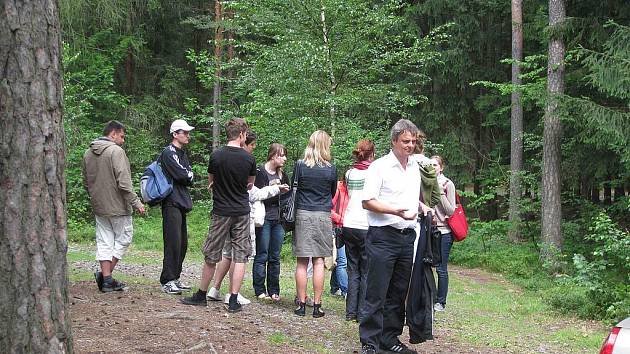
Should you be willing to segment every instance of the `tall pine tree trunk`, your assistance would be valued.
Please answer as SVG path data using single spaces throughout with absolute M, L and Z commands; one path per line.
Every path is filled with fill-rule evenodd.
M 227 44 L 227 63 L 231 63 L 235 56 L 235 34 L 233 29 L 226 30 Z M 232 21 L 234 18 L 234 9 L 229 7 L 225 13 L 224 17 L 226 21 Z M 234 77 L 234 69 L 230 68 L 227 73 L 227 78 L 230 83 Z
M 133 48 L 130 45 L 127 49 L 127 54 L 125 60 L 125 75 L 126 79 L 127 91 L 126 89 L 127 94 L 132 95 L 134 94 L 135 82 L 134 76 L 135 68 Z
M 68 311 L 66 250 L 67 244 L 65 201 L 66 189 L 64 171 L 65 160 L 62 118 L 62 93 L 60 29 L 58 17 L 58 4 L 56 0 L 23 1 L 17 0 L 3 0 L 0 5 L 0 204 L 3 208 L 0 217 L 0 344 L 0 351 L 7 353 L 55 353 L 72 352 L 71 324 Z
M 511 128 L 510 191 L 509 216 L 510 226 L 508 236 L 511 241 L 519 241 L 522 237 L 520 230 L 521 219 L 520 204 L 522 193 L 521 179 L 523 146 L 523 112 L 520 87 L 514 90 L 511 95 Z M 520 69 L 520 63 L 523 57 L 522 0 L 512 0 L 512 58 L 514 61 L 512 64 L 512 84 L 516 87 L 521 86 Z
M 549 0 L 549 19 L 551 34 L 548 50 L 548 81 L 547 88 L 548 98 L 545 111 L 543 139 L 543 162 L 542 185 L 542 237 L 543 245 L 541 256 L 554 271 L 559 264 L 558 259 L 559 253 L 562 249 L 563 241 L 563 236 L 561 228 L 562 215 L 561 206 L 561 140 L 562 128 L 558 108 L 559 103 L 558 98 L 564 91 L 564 62 L 565 48 L 562 36 L 565 17 L 565 0 Z
M 604 184 L 604 204 L 608 205 L 612 203 L 612 184 L 611 179 L 612 181 L 612 176 L 609 174 L 607 177 L 606 181 Z
M 221 103 L 220 99 L 221 95 L 221 77 L 222 73 L 221 66 L 223 49 L 222 51 L 223 41 L 223 25 L 222 27 L 223 15 L 221 0 L 215 0 L 215 24 L 216 26 L 214 40 L 215 73 L 213 93 L 213 151 L 217 149 L 220 145 L 220 121 Z

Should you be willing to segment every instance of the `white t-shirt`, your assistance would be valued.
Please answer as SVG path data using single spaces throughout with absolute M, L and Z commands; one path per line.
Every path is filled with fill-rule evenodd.
M 413 212 L 417 212 L 419 207 L 420 189 L 420 174 L 419 169 L 414 159 L 408 159 L 405 170 L 391 150 L 390 153 L 378 159 L 371 164 L 368 170 L 364 187 L 362 200 L 369 200 L 374 199 L 395 208 L 403 208 Z M 391 226 L 400 229 L 415 227 L 416 220 L 406 220 L 396 215 L 377 213 L 368 210 L 368 222 L 370 226 Z
M 343 226 L 345 227 L 364 230 L 368 230 L 368 225 L 367 210 L 364 209 L 362 205 L 362 198 L 366 175 L 368 170 L 360 170 L 352 167 L 346 174 L 346 184 L 348 191 L 349 201 L 344 216 Z

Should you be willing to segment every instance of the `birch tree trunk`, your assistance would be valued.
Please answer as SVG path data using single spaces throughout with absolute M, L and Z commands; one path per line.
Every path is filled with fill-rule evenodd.
M 2 210 L 0 217 L 0 316 L 0 351 L 7 353 L 57 353 L 72 352 L 71 322 L 67 310 L 68 305 L 66 252 L 67 244 L 65 201 L 66 186 L 64 173 L 65 157 L 62 118 L 62 93 L 60 27 L 58 17 L 58 2 L 54 0 L 2 0 L 0 5 L 0 203 Z
M 221 66 L 223 49 L 222 51 L 223 41 L 223 25 L 222 27 L 223 15 L 221 0 L 215 0 L 215 22 L 216 26 L 214 40 L 215 73 L 213 93 L 213 151 L 217 149 L 220 145 L 220 130 L 221 100 L 220 102 L 221 94 L 221 77 L 222 73 Z
M 520 88 L 516 88 L 511 95 L 511 134 L 510 185 L 509 218 L 510 226 L 508 234 L 509 239 L 514 242 L 520 241 L 522 237 L 521 232 L 520 202 L 522 195 L 521 179 L 523 147 L 523 112 Z M 516 87 L 521 86 L 520 69 L 520 63 L 523 57 L 522 0 L 512 0 L 512 58 L 514 62 L 512 64 L 512 84 Z
M 565 20 L 565 0 L 549 0 L 549 18 L 551 34 L 548 50 L 548 82 L 547 87 L 548 99 L 545 111 L 543 138 L 543 162 L 542 185 L 542 225 L 541 229 L 543 245 L 541 257 L 554 269 L 558 264 L 558 257 L 563 245 L 563 236 L 561 228 L 562 215 L 561 204 L 561 178 L 560 174 L 561 152 L 561 140 L 562 128 L 558 110 L 558 96 L 564 92 L 564 62 L 565 48 L 562 36 L 562 26 Z
M 327 68 L 329 79 L 329 91 L 331 100 L 330 104 L 331 136 L 334 140 L 336 127 L 335 120 L 336 110 L 335 105 L 335 101 L 336 91 L 338 84 L 334 73 L 333 66 L 330 41 L 328 29 L 326 22 L 326 17 L 325 6 L 322 0 L 321 5 L 320 16 L 322 27 L 322 31 L 325 51 Z

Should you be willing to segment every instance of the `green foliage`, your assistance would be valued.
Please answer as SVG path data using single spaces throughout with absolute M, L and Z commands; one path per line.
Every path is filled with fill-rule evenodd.
M 478 267 L 505 274 L 511 279 L 528 288 L 535 288 L 537 280 L 543 276 L 537 250 L 530 244 L 512 244 L 507 241 L 507 234 L 508 222 L 501 220 L 482 222 L 476 221 L 470 224 L 469 235 L 465 241 L 454 244 L 449 261 L 470 267 Z
M 583 48 L 579 48 L 578 53 L 582 63 L 588 71 L 585 80 L 591 86 L 598 90 L 599 94 L 592 93 L 587 97 L 565 97 L 565 106 L 568 114 L 575 118 L 574 124 L 581 130 L 576 137 L 579 142 L 592 145 L 599 149 L 610 150 L 623 159 L 626 177 L 630 166 L 630 153 L 627 148 L 630 143 L 630 76 L 630 45 L 627 40 L 630 36 L 630 27 L 619 25 L 612 22 L 607 26 L 615 30 L 606 41 L 602 52 Z
M 628 296 L 630 289 L 630 234 L 618 228 L 605 213 L 583 213 L 582 216 L 572 228 L 565 223 L 562 228 L 569 236 L 567 240 L 567 248 L 574 250 L 582 249 L 591 250 L 584 254 L 575 253 L 572 264 L 566 264 L 562 267 L 569 273 L 550 276 L 539 256 L 539 252 L 534 243 L 510 243 L 506 238 L 508 222 L 499 220 L 484 222 L 474 221 L 470 226 L 470 233 L 466 240 L 453 245 L 449 261 L 464 266 L 482 268 L 501 273 L 514 282 L 526 289 L 537 292 L 553 307 L 564 313 L 575 314 L 583 318 L 593 318 L 611 320 L 618 320 L 626 316 L 630 308 Z M 558 258 L 567 259 L 570 252 L 565 252 Z M 591 214 L 596 215 L 589 220 Z
M 630 310 L 630 268 L 630 232 L 619 229 L 605 213 L 601 212 L 595 217 L 585 240 L 594 241 L 596 245 L 593 251 L 586 255 L 578 254 L 574 255 L 573 262 L 577 271 L 574 279 L 576 283 L 588 289 L 588 297 L 598 311 L 595 315 L 610 319 L 622 319 Z
M 541 289 L 542 296 L 548 304 L 562 313 L 571 315 L 575 315 L 581 318 L 592 318 L 593 314 L 597 312 L 597 307 L 590 299 L 587 293 L 587 289 L 564 277 L 560 277 L 553 286 L 545 289 Z
M 115 91 L 113 78 L 115 67 L 120 57 L 116 55 L 116 50 L 77 50 L 64 44 L 63 59 L 63 64 L 66 69 L 66 73 L 64 77 L 64 127 L 66 138 L 66 165 L 67 207 L 70 220 L 74 221 L 87 218 L 90 214 L 88 197 L 83 185 L 81 170 L 81 163 L 84 152 L 90 141 L 98 137 L 105 121 L 115 118 L 128 104 L 128 98 Z M 89 43 L 103 43 L 108 41 L 110 33 L 106 31 L 95 35 Z

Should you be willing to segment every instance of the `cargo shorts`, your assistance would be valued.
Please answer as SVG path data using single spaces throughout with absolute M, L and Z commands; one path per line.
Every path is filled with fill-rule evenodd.
M 252 251 L 249 228 L 249 223 L 250 219 L 249 214 L 238 216 L 223 216 L 212 214 L 208 234 L 202 250 L 206 264 L 216 264 L 222 259 L 222 250 L 228 241 L 232 249 L 232 260 L 236 263 L 246 263 Z

